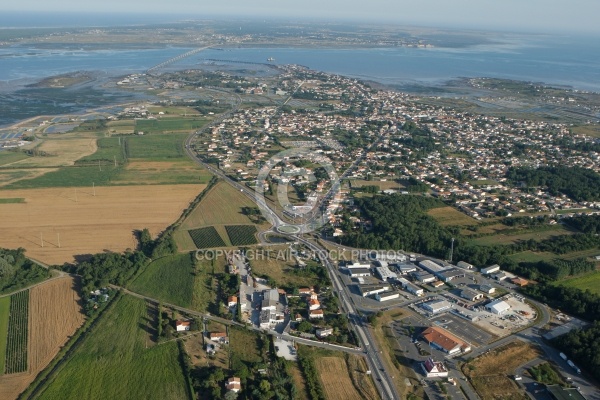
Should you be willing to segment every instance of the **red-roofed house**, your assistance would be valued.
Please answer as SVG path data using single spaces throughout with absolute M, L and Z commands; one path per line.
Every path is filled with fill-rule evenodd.
M 317 309 L 318 310 L 313 310 L 309 311 L 309 319 L 325 318 L 324 317 L 324 315 L 323 310 Z
M 229 296 L 228 299 L 228 307 L 232 307 L 237 306 L 238 299 L 237 296 Z
M 185 331 L 189 331 L 190 329 L 190 322 L 188 321 L 176 321 L 176 331 L 178 332 Z
M 240 391 L 241 389 L 241 381 L 239 377 L 231 377 L 233 378 L 229 378 L 225 384 L 225 386 L 226 390 L 235 392 L 236 393 Z
M 318 301 L 319 300 L 313 299 L 309 301 L 309 310 L 316 310 L 320 308 L 320 302 Z

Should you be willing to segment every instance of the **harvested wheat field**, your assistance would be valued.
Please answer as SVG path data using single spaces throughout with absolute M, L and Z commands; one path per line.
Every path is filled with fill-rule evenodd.
M 320 375 L 320 379 L 326 395 L 327 400 L 354 400 L 352 399 L 361 400 L 361 396 L 355 388 L 350 377 L 348 369 L 344 358 L 340 357 L 320 357 L 315 359 L 315 365 Z
M 28 372 L 0 376 L 0 399 L 15 399 L 35 378 L 37 374 L 45 368 L 56 355 L 69 338 L 84 322 L 79 296 L 75 288 L 75 281 L 71 276 L 52 280 L 30 289 L 29 310 L 28 368 Z
M 0 204 L 0 247 L 11 248 L 26 247 L 28 256 L 49 264 L 61 264 L 74 261 L 75 256 L 110 251 L 121 252 L 128 248 L 135 248 L 137 244 L 133 232 L 138 229 L 148 228 L 154 237 L 176 220 L 193 199 L 206 187 L 201 184 L 192 185 L 164 185 L 96 187 L 94 197 L 92 188 L 62 188 L 7 190 L 0 192 L 2 198 L 23 198 L 25 203 Z
M 48 139 L 44 141 L 34 149 L 44 156 L 29 157 L 11 164 L 11 166 L 28 167 L 52 167 L 73 165 L 75 161 L 85 156 L 93 154 L 97 151 L 97 138 L 95 136 L 82 138 Z

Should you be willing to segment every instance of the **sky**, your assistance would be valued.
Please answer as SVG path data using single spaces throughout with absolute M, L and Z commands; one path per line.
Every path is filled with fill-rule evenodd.
M 304 19 L 309 18 L 340 20 L 346 19 L 436 27 L 448 27 L 550 33 L 600 33 L 600 25 L 597 21 L 600 14 L 600 0 L 386 0 L 230 0 L 220 1 L 176 0 L 65 0 L 41 1 L 37 0 L 1 1 L 0 13 L 11 11 L 34 12 L 57 11 L 113 13 L 176 14 L 190 18 L 231 17 L 280 17 Z

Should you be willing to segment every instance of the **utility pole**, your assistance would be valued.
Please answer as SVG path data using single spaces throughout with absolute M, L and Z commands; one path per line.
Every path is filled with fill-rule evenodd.
M 95 184 L 93 181 L 93 195 L 95 198 Z
M 40 233 L 41 239 L 41 246 L 43 249 L 44 245 L 43 236 L 43 232 Z
M 60 242 L 60 234 L 61 233 L 57 232 L 57 240 L 59 249 L 61 247 Z
M 455 238 L 453 237 L 451 240 L 451 248 L 449 260 L 451 263 L 453 259 L 453 252 L 454 242 Z
M 78 202 L 77 192 L 77 188 L 75 188 L 75 201 Z

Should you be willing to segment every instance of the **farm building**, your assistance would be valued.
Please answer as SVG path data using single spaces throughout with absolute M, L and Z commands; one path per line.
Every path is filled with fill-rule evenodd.
M 495 292 L 496 288 L 488 284 L 482 284 L 479 286 L 479 290 L 487 294 L 491 294 Z
M 498 264 L 494 264 L 494 265 L 480 269 L 482 270 L 479 271 L 483 274 L 491 274 L 500 271 L 500 267 Z
M 369 269 L 362 268 L 358 268 L 356 269 L 350 269 L 349 272 L 350 277 L 361 277 L 370 276 L 371 274 Z
M 482 294 L 470 289 L 463 289 L 460 294 L 460 297 L 471 301 L 475 301 L 480 299 L 483 298 L 483 294 Z
M 375 297 L 377 300 L 381 302 L 399 298 L 400 294 L 396 291 L 385 291 L 387 292 L 378 293 Z
M 423 295 L 424 290 L 423 289 L 416 286 L 404 278 L 399 278 L 398 281 L 402 286 L 404 290 L 416 295 L 419 296 Z
M 421 335 L 429 344 L 451 355 L 461 352 L 465 353 L 471 350 L 471 346 L 446 330 L 439 327 L 428 327 Z
M 181 321 L 177 320 L 175 326 L 176 324 L 176 331 L 178 332 L 185 331 L 189 331 L 190 329 L 190 322 L 188 321 Z
M 430 312 L 434 314 L 442 312 L 448 310 L 452 308 L 452 304 L 445 300 L 435 300 L 433 301 L 432 301 L 421 304 L 421 307 Z
M 471 264 L 467 263 L 463 261 L 459 261 L 457 264 L 458 267 L 461 268 L 471 270 L 475 269 L 473 268 L 475 267 Z
M 387 291 L 391 288 L 390 287 L 389 285 L 375 285 L 370 284 L 366 285 L 362 285 L 358 287 L 363 297 L 370 296 L 368 295 L 373 295 Z
M 241 389 L 241 381 L 239 377 L 231 377 L 233 378 L 229 378 L 225 384 L 225 389 L 229 391 L 231 391 L 237 393 L 242 390 Z
M 432 359 L 434 358 L 428 358 L 426 361 L 420 364 L 427 378 L 436 377 L 448 377 L 448 371 L 442 362 L 437 362 Z
M 506 302 L 500 299 L 493 301 L 485 306 L 485 308 L 489 310 L 492 313 L 500 315 L 504 313 L 510 309 L 510 305 Z
M 386 266 L 383 266 L 375 268 L 375 270 L 377 274 L 381 279 L 381 280 L 385 281 L 389 279 L 393 279 L 397 278 L 397 274 L 393 272 Z

